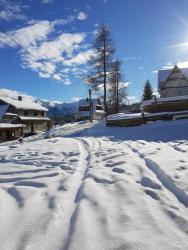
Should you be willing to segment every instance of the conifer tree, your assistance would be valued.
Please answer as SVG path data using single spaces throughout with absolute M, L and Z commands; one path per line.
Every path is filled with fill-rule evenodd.
M 152 99 L 153 95 L 153 90 L 151 85 L 149 81 L 150 80 L 147 80 L 144 87 L 143 100 L 143 101 Z

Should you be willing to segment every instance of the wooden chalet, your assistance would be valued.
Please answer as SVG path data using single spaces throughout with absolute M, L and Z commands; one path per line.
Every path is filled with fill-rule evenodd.
M 172 97 L 179 96 L 183 96 L 188 95 L 188 68 L 180 68 L 177 66 L 172 67 L 174 68 L 169 69 L 159 70 L 158 73 L 158 90 L 161 98 Z
M 0 97 L 0 134 L 1 138 L 7 137 L 7 139 L 13 138 L 12 139 L 19 137 L 21 135 L 25 136 L 34 134 L 38 132 L 39 131 L 46 131 L 48 127 L 50 120 L 47 116 L 47 109 L 39 104 L 33 101 L 23 99 L 20 95 L 16 101 L 16 99 L 12 99 L 8 97 Z

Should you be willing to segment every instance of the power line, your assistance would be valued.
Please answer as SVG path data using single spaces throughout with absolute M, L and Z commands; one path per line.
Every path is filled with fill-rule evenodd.
M 27 53 L 31 55 L 35 60 L 37 60 L 39 59 L 28 50 L 17 41 L 11 36 L 5 32 L 4 33 L 1 29 L 0 32 L 6 36 L 20 47 Z M 38 62 L 40 63 L 46 68 L 51 71 L 51 72 L 53 75 L 57 73 L 51 68 L 43 62 Z M 5 46 L 5 43 L 4 44 Z

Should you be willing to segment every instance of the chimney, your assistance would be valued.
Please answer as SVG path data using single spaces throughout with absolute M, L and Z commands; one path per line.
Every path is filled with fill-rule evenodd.
M 22 96 L 18 96 L 18 100 L 21 101 L 22 101 Z

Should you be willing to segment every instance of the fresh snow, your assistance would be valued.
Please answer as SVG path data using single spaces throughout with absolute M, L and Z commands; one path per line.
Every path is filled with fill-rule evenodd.
M 0 123 L 0 128 L 15 128 L 25 126 L 25 125 L 20 124 L 16 124 L 4 123 Z
M 52 139 L 42 139 L 45 134 L 37 135 L 33 141 L 26 140 L 22 143 L 14 142 L 0 144 L 0 160 L 1 164 L 0 173 L 0 250 L 20 249 L 55 250 L 112 250 L 117 249 L 138 250 L 183 250 L 188 249 L 188 149 L 188 120 L 175 121 L 161 122 L 136 127 L 126 128 L 107 127 L 101 122 L 90 123 L 84 122 L 69 124 L 54 128 Z
M 0 100 L 8 104 L 10 104 L 16 108 L 19 109 L 27 110 L 32 109 L 43 111 L 47 111 L 47 109 L 46 108 L 42 106 L 38 103 L 28 100 L 24 99 L 21 101 L 7 97 L 4 97 L 0 96 Z

